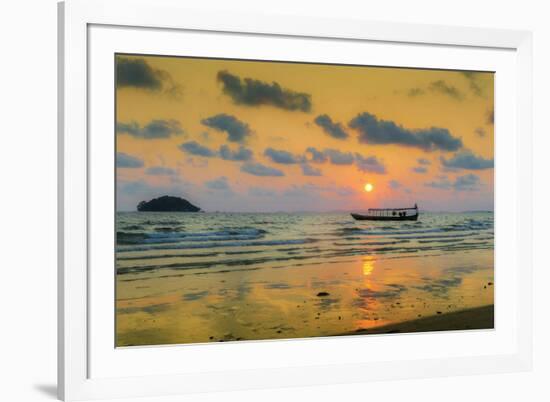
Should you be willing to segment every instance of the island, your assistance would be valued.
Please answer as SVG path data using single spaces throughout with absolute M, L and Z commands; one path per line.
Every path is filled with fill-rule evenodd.
M 153 199 L 149 201 L 141 201 L 137 206 L 137 210 L 140 212 L 198 212 L 202 210 L 200 208 L 192 204 L 188 201 L 182 198 L 173 196 L 164 195 L 160 197 Z

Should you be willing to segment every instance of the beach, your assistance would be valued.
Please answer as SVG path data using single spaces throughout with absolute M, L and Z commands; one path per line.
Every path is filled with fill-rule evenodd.
M 494 305 L 490 305 L 452 312 L 438 314 L 427 317 L 409 321 L 377 327 L 356 330 L 355 332 L 342 334 L 344 335 L 375 334 L 408 333 L 459 330 L 486 329 L 494 329 Z
M 117 289 L 116 312 L 117 346 L 131 346 L 313 337 L 493 328 L 494 280 L 493 213 L 451 214 L 424 214 L 419 222 L 354 222 L 349 215 L 340 213 L 251 214 L 119 213 L 117 217 Z

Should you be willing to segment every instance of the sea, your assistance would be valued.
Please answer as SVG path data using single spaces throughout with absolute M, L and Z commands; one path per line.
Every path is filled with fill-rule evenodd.
M 128 346 L 310 337 L 348 334 L 362 329 L 417 319 L 427 316 L 494 304 L 494 218 L 492 212 L 450 213 L 421 212 L 418 221 L 389 222 L 355 221 L 348 213 L 168 213 L 118 212 L 116 218 L 117 346 Z

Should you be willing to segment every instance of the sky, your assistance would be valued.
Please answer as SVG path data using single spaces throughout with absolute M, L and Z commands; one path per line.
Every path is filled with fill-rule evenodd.
M 132 55 L 119 54 L 116 58 L 116 149 L 117 211 L 134 211 L 139 202 L 165 195 L 181 196 L 206 211 L 247 212 L 312 211 L 363 211 L 369 208 L 419 206 L 420 210 L 443 211 L 494 210 L 494 75 L 490 72 L 477 72 L 217 59 Z M 372 184 L 372 192 L 364 191 L 367 183 Z

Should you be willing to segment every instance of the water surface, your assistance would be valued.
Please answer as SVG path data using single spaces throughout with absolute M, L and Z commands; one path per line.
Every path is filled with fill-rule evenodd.
M 347 214 L 333 213 L 257 214 L 203 213 L 117 213 L 117 346 L 307 337 L 336 335 L 468 308 L 494 304 L 493 265 L 494 234 L 492 213 L 435 214 L 422 212 L 418 222 L 383 222 L 355 221 Z

